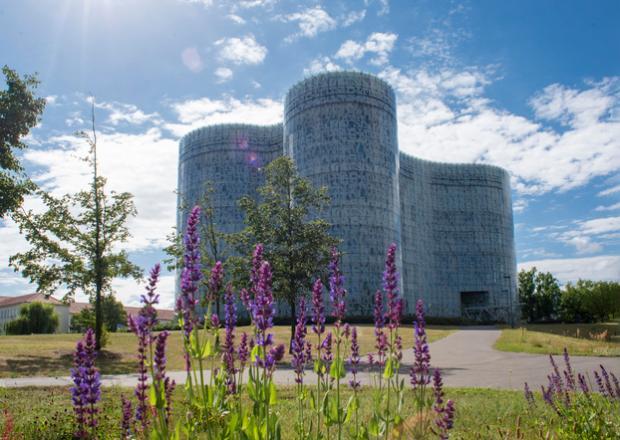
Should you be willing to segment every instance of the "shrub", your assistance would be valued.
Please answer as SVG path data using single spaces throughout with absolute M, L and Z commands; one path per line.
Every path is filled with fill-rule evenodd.
M 52 305 L 39 302 L 34 302 L 21 306 L 18 318 L 7 323 L 5 328 L 6 334 L 18 335 L 23 334 L 37 334 L 54 333 L 59 325 L 59 318 Z
M 549 382 L 547 387 L 542 386 L 542 395 L 544 404 L 551 408 L 557 417 L 553 418 L 541 416 L 537 406 L 537 402 L 527 383 L 525 385 L 525 396 L 530 406 L 529 416 L 535 418 L 544 431 L 556 433 L 558 439 L 577 439 L 584 440 L 617 439 L 620 432 L 620 384 L 614 373 L 608 373 L 601 364 L 600 370 L 593 373 L 597 387 L 591 385 L 587 376 L 580 373 L 575 376 L 572 368 L 567 350 L 564 348 L 564 358 L 565 368 L 561 373 L 552 356 L 550 356 L 551 365 L 553 370 L 549 376 Z
M 620 313 L 620 284 L 613 282 L 596 282 L 588 280 L 578 280 L 575 285 L 568 283 L 565 289 L 561 294 L 561 298 L 559 308 L 559 315 L 561 320 L 565 322 L 582 322 L 605 321 L 612 318 Z

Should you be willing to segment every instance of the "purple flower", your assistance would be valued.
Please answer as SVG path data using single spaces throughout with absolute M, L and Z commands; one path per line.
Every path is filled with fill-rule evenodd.
M 578 373 L 578 380 L 579 386 L 581 390 L 586 396 L 589 395 L 590 390 L 586 380 L 585 375 Z
M 238 357 L 241 368 L 243 370 L 248 359 L 249 355 L 248 340 L 248 335 L 244 331 L 241 335 L 238 350 Z
M 360 382 L 357 378 L 358 367 L 360 362 L 359 347 L 357 335 L 357 328 L 352 326 L 351 333 L 351 351 L 349 359 L 350 369 L 353 377 L 350 381 L 349 384 L 353 390 L 357 390 L 360 386 Z
M 166 360 L 165 351 L 166 345 L 166 341 L 169 335 L 169 331 L 163 331 L 159 333 L 155 339 L 156 343 L 154 357 L 154 362 L 155 380 L 162 381 L 165 379 Z
M 616 398 L 616 397 L 620 399 L 620 395 L 616 396 L 613 388 L 612 387 L 609 375 L 603 365 L 600 365 L 601 372 L 604 382 L 606 391 L 607 391 L 606 395 L 610 398 Z
M 383 286 L 387 299 L 387 307 L 386 320 L 388 321 L 390 328 L 397 328 L 400 323 L 400 317 L 402 309 L 402 306 L 398 297 L 398 276 L 395 262 L 396 248 L 396 244 L 392 243 L 388 249 L 385 264 L 385 270 L 383 274 Z
M 330 363 L 333 359 L 332 348 L 332 335 L 331 331 L 327 333 L 327 334 L 321 345 L 322 355 L 322 359 L 326 364 Z
M 98 423 L 97 419 L 98 409 L 95 404 L 100 400 L 101 394 L 100 374 L 94 363 L 96 355 L 95 346 L 95 338 L 93 330 L 90 327 L 86 332 L 83 340 L 79 341 L 76 346 L 76 350 L 74 354 L 74 368 L 70 370 L 74 385 L 71 389 L 72 399 L 76 421 L 77 429 L 75 436 L 79 438 L 87 438 L 87 428 L 94 429 Z
M 202 277 L 202 272 L 200 266 L 200 260 L 198 224 L 199 224 L 201 211 L 199 207 L 195 206 L 192 210 L 188 218 L 186 231 L 184 239 L 185 250 L 184 261 L 184 265 L 181 276 L 181 295 L 178 297 L 176 307 L 183 320 L 183 329 L 185 338 L 188 338 L 192 330 L 197 323 L 195 311 L 195 307 L 198 302 L 197 296 L 199 283 Z M 186 364 L 190 363 L 186 352 Z
M 223 348 L 223 360 L 227 374 L 228 387 L 230 392 L 234 393 L 236 388 L 235 383 L 235 375 L 236 371 L 235 366 L 235 356 L 234 335 L 234 331 L 237 319 L 236 314 L 236 309 L 233 290 L 231 284 L 226 285 L 225 298 L 225 302 L 224 306 L 225 310 L 225 338 Z
M 214 313 L 214 314 L 211 315 L 210 320 L 210 324 L 212 328 L 216 329 L 220 327 L 220 320 L 218 315 Z
M 323 286 L 321 280 L 317 279 L 313 285 L 312 292 L 312 302 L 313 318 L 312 316 L 313 325 L 312 329 L 315 334 L 320 335 L 325 331 L 325 320 L 323 298 L 323 292 L 322 294 Z
M 374 365 L 383 366 L 385 362 L 385 357 L 388 347 L 388 341 L 383 329 L 385 321 L 383 311 L 383 298 L 381 292 L 377 291 L 374 297 L 374 320 L 375 324 L 374 331 L 375 338 L 376 360 L 372 354 L 368 354 L 368 360 L 370 365 Z
M 594 376 L 600 393 L 605 397 L 610 397 L 608 394 L 606 389 L 603 383 L 603 381 L 601 377 L 596 370 L 595 372 L 594 370 Z
M 211 275 L 209 280 L 207 297 L 206 299 L 208 303 L 215 301 L 219 296 L 222 286 L 224 275 L 223 265 L 222 265 L 221 261 L 217 261 L 211 271 Z
M 377 331 L 383 328 L 385 323 L 384 319 L 383 306 L 383 300 L 381 291 L 377 290 L 374 297 L 374 311 L 375 335 Z
M 125 396 L 121 394 L 122 410 L 121 433 L 123 439 L 127 439 L 131 438 L 132 424 L 132 410 L 131 401 L 125 398 Z
M 134 318 L 131 314 L 128 317 L 128 326 L 132 332 L 136 334 L 138 338 L 138 382 L 134 392 L 138 400 L 136 411 L 136 419 L 141 422 L 143 428 L 146 428 L 148 422 L 147 417 L 147 391 L 148 387 L 147 383 L 148 379 L 147 372 L 147 350 L 151 342 L 151 334 L 147 325 L 148 318 L 146 318 L 140 314 Z
M 572 369 L 568 352 L 566 348 L 564 348 L 563 353 L 564 360 L 566 368 L 564 374 L 568 388 L 572 391 L 576 391 L 576 383 L 574 373 Z
M 272 276 L 271 267 L 269 263 L 265 261 L 261 266 L 260 275 L 255 298 L 252 303 L 252 316 L 255 325 L 260 334 L 264 334 L 269 328 L 273 327 L 273 320 L 274 310 L 272 286 Z M 257 337 L 256 344 L 260 346 L 270 345 L 264 335 L 261 337 Z
M 524 388 L 524 395 L 526 400 L 530 406 L 530 407 L 534 407 L 535 405 L 534 395 L 533 394 L 529 387 L 528 383 L 526 382 L 525 381 Z
M 449 399 L 444 406 L 443 397 L 444 399 L 443 385 L 440 371 L 436 368 L 433 375 L 433 392 L 435 399 L 433 407 L 435 414 L 435 423 L 438 429 L 438 434 L 441 439 L 448 439 L 448 432 L 453 426 L 455 411 L 454 403 Z
M 303 377 L 305 366 L 309 359 L 306 356 L 306 307 L 305 299 L 302 297 L 299 303 L 299 308 L 295 330 L 293 339 L 291 344 L 292 354 L 291 364 L 296 374 L 295 382 L 299 384 L 303 384 Z
M 424 386 L 430 383 L 430 353 L 425 330 L 424 307 L 421 298 L 416 305 L 416 319 L 414 323 L 414 336 L 415 340 L 414 345 L 414 363 L 410 371 L 410 382 L 414 389 L 420 386 Z
M 151 269 L 146 287 L 146 294 L 141 294 L 141 301 L 143 306 L 139 313 L 146 320 L 145 324 L 151 331 L 157 323 L 157 312 L 154 306 L 159 303 L 159 296 L 156 292 L 157 285 L 160 273 L 160 264 L 155 264 L 155 266 Z
M 346 291 L 344 288 L 344 278 L 339 267 L 339 262 L 340 254 L 334 246 L 331 251 L 331 260 L 329 265 L 330 273 L 329 286 L 330 284 L 330 297 L 332 305 L 332 315 L 336 321 L 336 326 L 340 326 L 345 314 L 345 301 Z
M 615 377 L 614 373 L 609 373 L 611 377 L 614 384 L 614 387 L 617 400 L 618 399 L 620 399 L 620 382 L 616 376 Z

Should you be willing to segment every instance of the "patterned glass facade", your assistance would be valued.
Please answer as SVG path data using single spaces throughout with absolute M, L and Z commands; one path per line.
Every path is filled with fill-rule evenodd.
M 285 96 L 284 125 L 265 127 L 242 125 L 226 125 L 207 127 L 191 132 L 180 141 L 179 190 L 189 201 L 197 200 L 206 180 L 214 182 L 216 221 L 222 230 L 232 232 L 243 228 L 243 218 L 235 202 L 244 194 L 255 195 L 262 181 L 261 167 L 279 155 L 286 154 L 294 160 L 300 174 L 316 185 L 327 185 L 332 201 L 323 217 L 332 224 L 332 233 L 342 239 L 343 265 L 348 293 L 348 314 L 352 316 L 371 316 L 372 296 L 380 287 L 386 248 L 392 241 L 398 244 L 397 262 L 402 276 L 402 292 L 406 300 L 408 313 L 412 313 L 417 299 L 424 298 L 430 316 L 457 317 L 476 309 L 495 317 L 506 318 L 505 311 L 514 304 L 516 270 L 509 174 L 503 169 L 486 165 L 455 165 L 424 161 L 398 152 L 396 106 L 393 90 L 387 83 L 372 75 L 350 72 L 332 72 L 311 77 L 293 86 Z M 185 223 L 180 215 L 178 225 Z

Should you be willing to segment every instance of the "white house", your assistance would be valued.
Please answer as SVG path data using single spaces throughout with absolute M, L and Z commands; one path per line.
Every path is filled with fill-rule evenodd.
M 13 320 L 19 316 L 20 308 L 25 304 L 37 302 L 52 304 L 59 318 L 59 324 L 56 333 L 65 333 L 69 332 L 70 324 L 70 318 L 69 305 L 64 303 L 53 297 L 47 297 L 42 294 L 35 293 L 20 296 L 10 297 L 0 297 L 0 330 L 3 334 L 5 324 Z

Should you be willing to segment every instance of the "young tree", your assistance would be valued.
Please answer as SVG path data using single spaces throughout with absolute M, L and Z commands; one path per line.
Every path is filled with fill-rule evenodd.
M 12 215 L 31 247 L 29 251 L 10 256 L 9 264 L 17 271 L 37 285 L 37 292 L 51 294 L 60 286 L 67 287 L 67 297 L 73 297 L 78 289 L 88 294 L 95 307 L 95 330 L 97 351 L 101 348 L 101 337 L 103 326 L 102 295 L 111 292 L 111 281 L 117 277 L 141 278 L 141 269 L 130 261 L 126 252 L 115 247 L 119 244 L 126 242 L 130 236 L 126 223 L 129 218 L 137 214 L 130 192 L 117 193 L 113 191 L 108 195 L 105 190 L 106 180 L 97 173 L 97 144 L 93 104 L 92 123 L 93 137 L 83 134 L 90 146 L 89 162 L 93 169 L 92 186 L 87 190 L 57 198 L 40 189 L 35 190 L 47 209 L 42 214 L 22 209 Z
M 217 261 L 221 261 L 226 271 L 228 264 L 228 254 L 221 245 L 226 235 L 218 229 L 215 220 L 215 212 L 212 200 L 214 190 L 211 182 L 205 182 L 203 195 L 197 201 L 189 201 L 180 193 L 179 211 L 188 214 L 195 205 L 200 205 L 203 218 L 200 223 L 200 241 L 201 269 L 203 273 L 200 290 L 202 291 L 207 288 L 211 270 Z M 184 248 L 183 243 L 183 232 L 176 230 L 166 237 L 171 244 L 163 250 L 170 257 L 164 260 L 168 270 L 180 270 L 183 265 Z M 215 296 L 216 313 L 220 316 L 221 292 L 213 292 Z
M 324 273 L 330 257 L 330 249 L 340 241 L 329 235 L 329 223 L 320 218 L 322 210 L 330 203 L 326 187 L 314 188 L 308 180 L 299 176 L 292 160 L 287 157 L 280 157 L 271 162 L 265 169 L 265 184 L 258 189 L 260 202 L 246 196 L 238 202 L 245 215 L 246 229 L 227 238 L 243 257 L 245 268 L 247 268 L 255 245 L 261 242 L 264 246 L 264 258 L 272 264 L 274 295 L 290 307 L 291 340 L 295 329 L 296 305 L 299 298 L 311 289 L 311 284 L 314 278 Z
M 0 218 L 17 209 L 23 203 L 23 197 L 33 189 L 33 184 L 23 175 L 23 168 L 14 150 L 22 150 L 26 148 L 26 144 L 22 140 L 38 122 L 45 106 L 45 99 L 35 97 L 34 92 L 39 83 L 36 76 L 27 75 L 22 78 L 7 66 L 3 66 L 2 70 L 7 86 L 6 90 L 0 90 Z
M 55 332 L 59 324 L 59 317 L 51 304 L 45 304 L 41 302 L 32 302 L 34 303 L 24 304 L 20 309 L 19 316 L 15 319 L 7 323 L 5 328 L 6 334 L 18 335 L 25 334 L 46 334 Z
M 104 326 L 107 331 L 116 332 L 118 325 L 126 324 L 127 320 L 127 316 L 123 304 L 115 298 L 113 294 L 104 295 L 102 299 L 102 310 Z M 89 328 L 95 328 L 95 314 L 93 309 L 88 307 L 83 309 L 78 313 L 72 316 L 71 321 L 71 327 L 72 331 L 84 332 Z
M 521 303 L 522 316 L 529 322 L 554 319 L 557 315 L 559 311 L 561 293 L 557 279 L 549 272 L 537 272 L 537 268 L 533 267 L 529 271 L 521 270 L 518 275 L 519 298 Z

